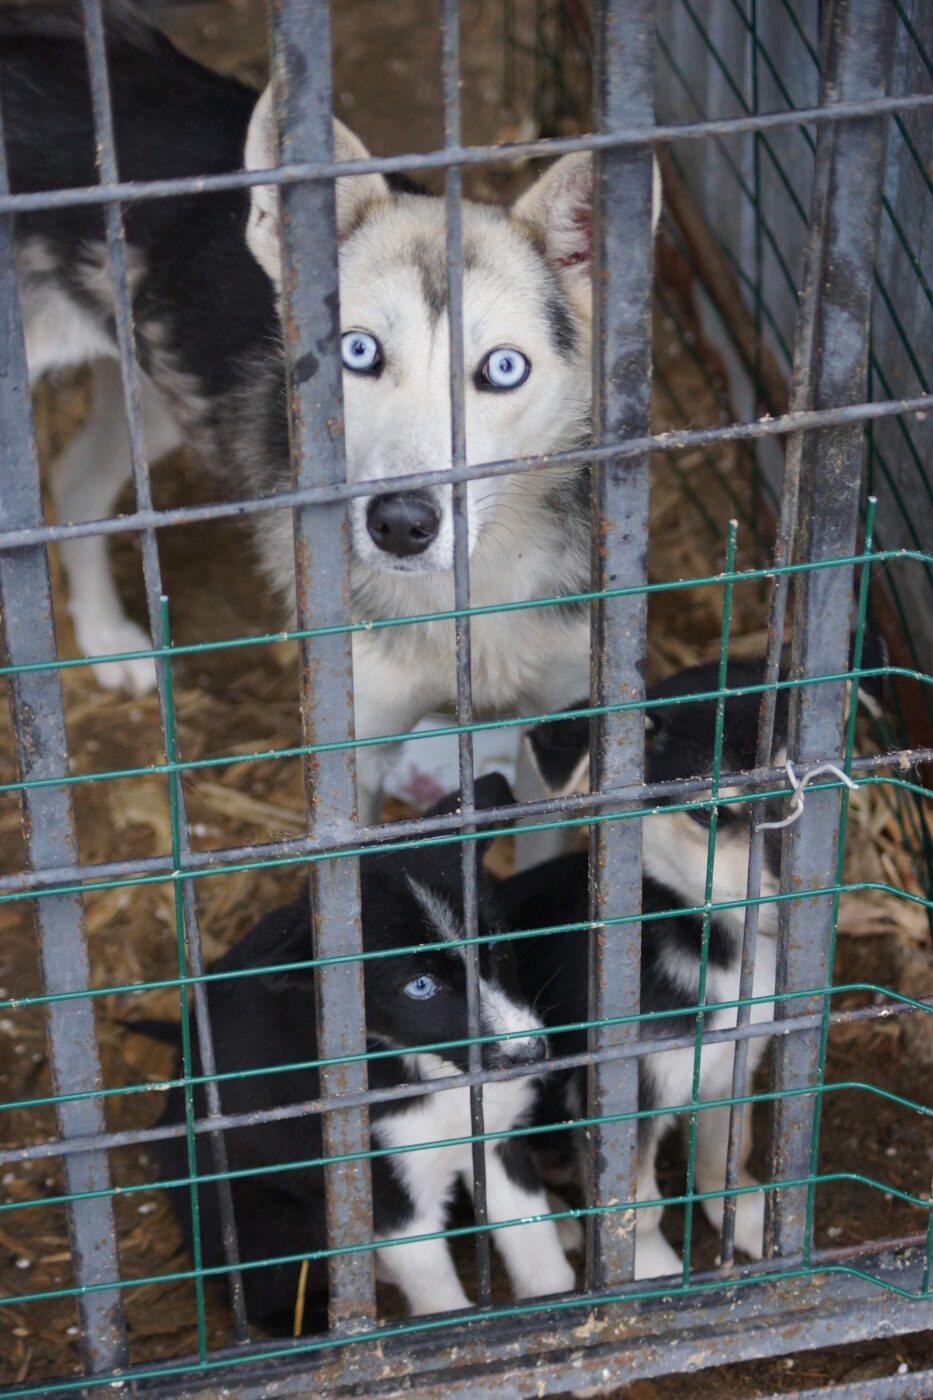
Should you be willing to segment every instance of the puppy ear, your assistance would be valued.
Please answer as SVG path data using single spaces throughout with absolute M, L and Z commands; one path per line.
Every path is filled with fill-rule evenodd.
M 260 265 L 277 287 L 281 284 L 279 186 L 255 185 L 250 190 L 250 210 L 247 227 L 247 244 Z M 248 171 L 269 169 L 279 164 L 279 143 L 270 83 L 257 101 L 248 128 L 243 167 Z M 366 205 L 389 198 L 389 188 L 382 175 L 367 175 L 338 178 L 335 183 L 336 212 L 338 237 L 344 237 L 359 219 Z M 369 154 L 362 142 L 339 121 L 334 119 L 334 157 L 337 161 L 363 159 Z
M 476 777 L 474 785 L 474 808 L 478 812 L 491 808 L 514 804 L 515 798 L 509 783 L 501 773 L 495 771 Z M 459 813 L 461 809 L 461 802 L 459 790 L 447 795 L 425 813 L 425 818 Z
M 500 772 L 492 772 L 476 777 L 474 785 L 474 808 L 477 813 L 496 807 L 512 805 L 516 799 L 508 782 Z M 456 791 L 443 798 L 423 815 L 430 817 L 459 813 L 461 809 L 460 793 Z M 477 839 L 477 847 L 480 861 L 494 839 L 490 836 Z M 481 821 L 477 821 L 477 830 L 484 831 L 484 825 Z M 451 846 L 446 850 L 459 852 L 459 847 Z M 444 859 L 443 855 L 439 854 L 438 859 Z
M 589 152 L 566 155 L 548 169 L 514 206 L 513 215 L 537 230 L 543 237 L 548 259 L 556 269 L 580 267 L 589 269 L 592 259 L 593 158 Z M 661 175 L 658 163 L 654 158 L 652 178 L 652 232 L 656 231 L 662 207 Z
M 542 786 L 550 798 L 589 791 L 589 747 L 590 717 L 583 717 L 545 721 L 529 730 L 525 739 Z M 577 703 L 582 708 L 589 704 L 585 698 Z

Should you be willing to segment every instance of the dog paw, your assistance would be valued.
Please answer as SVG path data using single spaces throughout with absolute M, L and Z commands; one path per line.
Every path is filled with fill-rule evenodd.
M 80 619 L 75 618 L 75 630 L 80 650 L 87 656 L 101 656 L 150 650 L 152 645 L 147 633 L 128 618 L 122 617 L 103 624 L 98 617 L 89 625 Z M 134 696 L 142 696 L 156 687 L 156 666 L 151 656 L 108 662 L 98 662 L 92 666 L 96 681 L 106 689 L 127 691 Z
M 763 1255 L 765 1200 L 764 1191 L 740 1195 L 736 1199 L 736 1207 L 734 1240 L 736 1247 L 753 1259 L 761 1259 Z
M 637 1230 L 636 1235 L 635 1279 L 640 1280 L 679 1274 L 682 1270 L 682 1260 L 657 1227 L 649 1231 Z
M 573 1291 L 576 1285 L 576 1277 L 574 1268 L 566 1258 L 552 1260 L 547 1267 L 536 1271 L 534 1277 L 528 1277 L 515 1281 L 515 1295 L 517 1299 L 528 1299 Z

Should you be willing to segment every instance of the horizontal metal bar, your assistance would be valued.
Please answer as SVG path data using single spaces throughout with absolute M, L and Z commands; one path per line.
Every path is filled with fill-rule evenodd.
M 361 854 L 370 847 L 397 848 L 416 842 L 427 845 L 430 840 L 477 839 L 473 836 L 458 837 L 463 821 L 461 813 L 447 816 L 417 818 L 357 829 L 349 846 L 346 838 L 329 834 L 290 838 L 280 841 L 191 852 L 188 862 L 175 870 L 170 855 L 21 872 L 0 878 L 0 903 L 44 893 L 57 893 L 65 881 L 82 882 L 88 889 L 106 888 L 114 878 L 129 885 L 179 879 L 191 875 L 209 876 L 271 865 L 287 865 L 338 854 Z M 528 816 L 553 817 L 566 827 L 592 820 L 611 821 L 663 813 L 664 798 L 697 794 L 710 790 L 710 779 L 697 778 L 660 782 L 611 793 L 579 794 L 483 809 L 484 838 L 514 834 L 510 829 L 495 830 L 501 824 Z M 741 794 L 764 783 L 778 790 L 752 793 L 752 798 L 762 800 L 775 795 L 786 795 L 787 772 L 782 768 L 724 774 L 721 785 L 739 790 L 733 795 L 719 798 L 719 806 L 742 800 Z M 870 776 L 888 767 L 904 771 L 933 762 L 933 748 L 918 748 L 854 759 L 852 774 Z M 831 780 L 810 785 L 811 792 L 840 785 Z M 875 781 L 902 784 L 904 779 L 882 777 Z M 870 881 L 859 888 L 872 888 Z
M 478 1083 L 487 1084 L 529 1077 L 527 1065 L 459 1074 L 433 1080 L 323 1099 L 306 1100 L 269 1109 L 195 1121 L 194 1132 L 258 1126 L 342 1108 L 401 1101 Z M 595 1051 L 549 1057 L 549 1067 L 556 1071 L 694 1047 L 695 1032 L 684 1035 L 632 1041 Z M 817 1011 L 794 1019 L 762 1021 L 749 1025 L 704 1031 L 703 1046 L 767 1037 L 781 1037 L 822 1025 L 822 1014 Z M 70 1140 L 67 1149 L 71 1153 L 114 1148 L 185 1136 L 185 1124 L 168 1124 L 148 1128 L 130 1129 Z M 894 1002 L 888 1005 L 865 1007 L 830 1013 L 829 1025 L 891 1019 L 919 1010 L 915 1002 Z M 0 1166 L 58 1157 L 64 1149 L 60 1143 L 48 1142 L 0 1150 Z M 163 1092 L 173 1080 L 141 1086 L 132 1092 L 149 1093 Z M 853 1088 L 849 1082 L 799 1091 L 804 1094 Z M 807 988 L 809 995 L 828 996 L 845 988 Z M 918 1000 L 933 1012 L 933 997 Z M 734 1003 L 715 1003 L 706 1008 L 729 1007 Z M 751 1098 L 771 1101 L 768 1094 Z
M 106 185 L 0 196 L 0 214 L 49 210 L 242 189 L 255 185 L 283 185 L 371 173 L 407 173 L 535 159 L 551 159 L 571 152 L 657 145 L 683 140 L 695 140 L 882 115 L 886 113 L 921 111 L 933 107 L 933 94 L 914 94 L 861 102 L 842 103 L 686 124 L 668 124 L 574 137 L 463 147 L 390 157 L 370 157 L 365 160 L 287 163 L 270 169 L 144 181 L 124 181 Z
M 726 1279 L 717 1271 L 696 1275 L 688 1290 L 633 1285 L 606 1295 L 495 1307 L 485 1317 L 498 1325 L 474 1327 L 475 1314 L 423 1318 L 383 1326 L 355 1344 L 349 1364 L 344 1352 L 347 1339 L 309 1338 L 293 1342 L 280 1340 L 216 1352 L 205 1365 L 186 1357 L 174 1362 L 133 1368 L 115 1378 L 122 1384 L 149 1379 L 154 1383 L 139 1391 L 158 1400 L 213 1400 L 221 1392 L 243 1400 L 389 1400 L 400 1392 L 425 1400 L 489 1400 L 516 1400 L 594 1385 L 701 1370 L 721 1362 L 724 1352 L 735 1362 L 866 1339 L 882 1330 L 887 1337 L 933 1326 L 933 1300 L 904 1296 L 903 1283 L 920 1273 L 922 1250 L 868 1246 L 843 1263 L 818 1261 L 820 1275 L 834 1275 L 833 1289 L 812 1287 L 812 1277 L 793 1264 L 776 1270 L 763 1263 L 738 1268 Z M 67 1393 L 89 1384 L 79 1379 L 16 1388 L 8 1398 Z
M 925 1400 L 933 1394 L 933 1369 L 912 1372 L 905 1368 L 904 1373 L 896 1372 L 887 1376 L 845 1382 L 801 1390 L 773 1392 L 761 1400 L 797 1400 Z
M 714 444 L 783 436 L 797 430 L 812 430 L 846 423 L 865 422 L 933 410 L 933 393 L 905 399 L 873 402 L 782 415 L 703 429 L 678 429 L 590 447 L 407 474 L 392 477 L 393 490 L 400 491 L 537 471 L 550 467 L 591 466 L 615 459 L 638 457 L 647 452 L 675 452 Z M 357 498 L 385 490 L 384 478 L 310 486 L 273 495 L 171 509 L 138 511 L 97 520 L 0 530 L 0 551 L 91 535 L 113 535 L 248 516 L 277 510 Z

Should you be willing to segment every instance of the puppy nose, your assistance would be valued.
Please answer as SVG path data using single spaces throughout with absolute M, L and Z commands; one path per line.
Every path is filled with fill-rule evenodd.
M 368 533 L 379 549 L 398 557 L 412 556 L 424 552 L 436 536 L 440 523 L 440 512 L 430 496 L 423 492 L 406 492 L 371 498 L 367 507 L 366 518 Z
M 538 1063 L 546 1058 L 548 1047 L 546 1037 L 542 1035 L 507 1041 L 503 1043 L 505 1058 L 513 1063 L 522 1064 L 531 1064 Z

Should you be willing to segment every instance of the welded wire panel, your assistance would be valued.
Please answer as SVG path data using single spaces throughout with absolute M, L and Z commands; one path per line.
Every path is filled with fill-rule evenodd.
M 879 185 L 883 174 L 888 122 L 882 118 L 834 128 L 822 270 L 817 292 L 814 405 L 855 403 L 865 396 L 873 264 L 880 216 Z M 855 547 L 863 453 L 862 435 L 849 427 L 809 434 L 803 445 L 798 558 L 814 561 L 852 556 Z M 791 670 L 796 678 L 847 670 L 852 622 L 852 570 L 843 566 L 802 575 L 796 582 Z M 894 16 L 866 0 L 836 6 L 827 54 L 831 77 L 843 98 L 882 95 L 887 86 Z M 825 986 L 831 977 L 834 944 L 833 901 L 825 898 L 781 906 L 776 975 L 777 992 Z M 786 830 L 782 862 L 782 890 L 793 891 L 831 885 L 836 878 L 839 794 L 825 792 Z M 790 711 L 789 754 L 796 764 L 841 758 L 845 687 L 840 682 L 795 692 Z M 809 1173 L 818 1105 L 811 1096 L 778 1099 L 772 1128 L 771 1179 L 802 1179 Z M 811 1033 L 779 1039 L 773 1053 L 773 1086 L 778 1093 L 821 1081 L 820 1040 Z M 773 1248 L 784 1255 L 809 1247 L 812 1221 L 807 1219 L 808 1191 L 796 1190 L 772 1195 L 768 1231 Z
M 594 437 L 599 444 L 644 435 L 650 431 L 652 235 L 652 154 L 645 150 L 607 152 L 596 159 L 593 196 L 594 286 Z M 593 588 L 637 587 L 645 582 L 649 497 L 649 460 L 646 454 L 622 462 L 609 459 L 592 467 Z M 619 0 L 600 8 L 594 93 L 603 131 L 653 124 L 653 5 L 645 0 Z M 629 1115 L 637 1109 L 638 1063 L 631 1061 L 611 1068 L 595 1064 L 589 1073 L 587 1117 L 593 1119 L 616 1117 L 616 1122 L 597 1122 L 588 1128 L 588 1201 L 598 1207 L 634 1200 L 638 1173 L 638 1125 Z M 594 605 L 591 626 L 591 697 L 596 706 L 613 705 L 643 699 L 647 599 L 638 592 Z M 595 825 L 590 836 L 592 919 L 636 914 L 641 908 L 641 822 L 630 820 Z M 635 924 L 596 927 L 591 936 L 589 1015 L 594 1022 L 638 1012 L 640 992 L 640 926 Z M 645 719 L 635 708 L 603 714 L 593 722 L 591 785 L 603 791 L 642 781 Z M 615 1210 L 588 1217 L 588 1285 L 599 1289 L 633 1276 L 636 1214 Z M 595 1050 L 640 1033 L 636 1024 L 593 1029 L 590 1043 Z
M 329 181 L 291 187 L 282 193 L 282 321 L 287 362 L 290 446 L 295 486 L 340 483 L 345 477 L 334 188 Z M 329 6 L 309 0 L 287 0 L 272 12 L 273 71 L 283 159 L 329 160 L 333 152 Z M 299 627 L 342 627 L 349 622 L 349 544 L 345 505 L 338 500 L 329 505 L 301 509 L 295 513 L 297 616 Z M 353 735 L 352 645 L 346 631 L 306 638 L 300 652 L 302 734 L 306 745 L 344 740 Z M 315 952 L 318 957 L 359 953 L 362 945 L 358 863 L 351 858 L 312 863 L 309 873 Z M 360 1055 L 366 1050 L 362 963 L 349 962 L 319 967 L 316 979 L 318 1046 L 322 1060 Z M 357 808 L 353 749 L 340 748 L 308 757 L 305 770 L 310 830 L 331 842 L 353 831 Z M 331 1248 L 365 1244 L 373 1239 L 370 1165 L 364 1157 L 325 1169 L 327 1236 Z M 332 1255 L 329 1261 L 329 1312 L 333 1327 L 353 1327 L 374 1318 L 373 1254 L 364 1250 Z M 362 1153 L 369 1147 L 368 1113 L 359 1108 L 324 1117 L 323 1136 L 327 1155 Z M 338 1095 L 366 1089 L 366 1060 L 346 1060 L 320 1068 L 321 1092 Z

